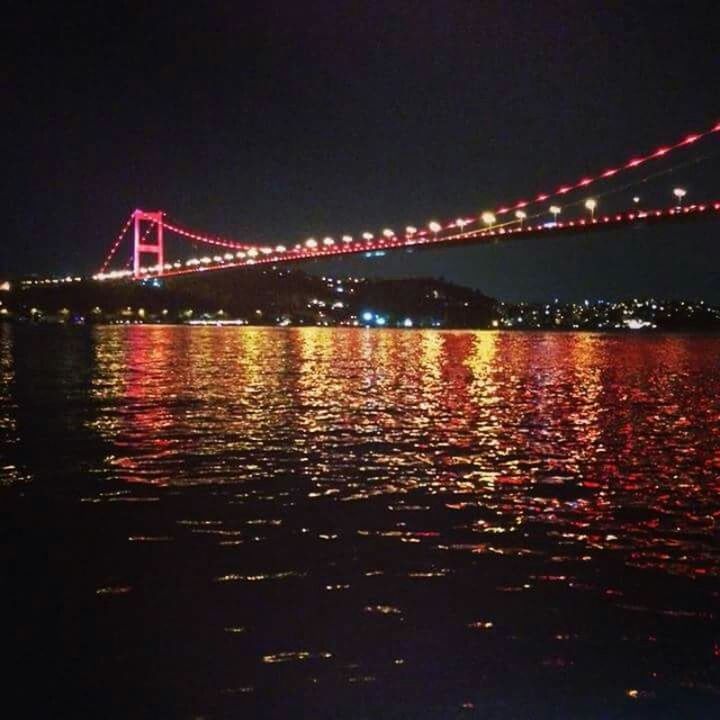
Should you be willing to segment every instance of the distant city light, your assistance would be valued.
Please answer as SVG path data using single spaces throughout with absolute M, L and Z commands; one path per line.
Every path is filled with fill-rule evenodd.
M 442 230 L 442 225 L 436 221 L 432 221 L 428 223 L 428 227 L 431 232 L 435 234 L 436 234 Z
M 371 322 L 372 321 L 374 316 L 372 312 L 367 311 L 362 314 L 362 319 L 367 322 Z
M 412 319 L 408 318 L 405 318 L 404 322 L 403 320 L 403 325 L 404 327 L 409 328 L 413 327 L 413 323 Z

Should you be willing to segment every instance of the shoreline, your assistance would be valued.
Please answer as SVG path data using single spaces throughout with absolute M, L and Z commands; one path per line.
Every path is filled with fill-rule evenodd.
M 608 329 L 586 328 L 549 328 L 485 327 L 462 326 L 410 327 L 397 326 L 347 325 L 281 324 L 263 324 L 240 322 L 209 321 L 205 322 L 141 322 L 137 321 L 95 322 L 50 321 L 8 318 L 1 318 L 0 326 L 70 328 L 158 327 L 179 327 L 205 329 L 297 330 L 304 329 L 349 331 L 354 330 L 408 332 L 474 332 L 524 334 L 568 334 L 641 336 L 662 335 L 720 335 L 720 328 L 612 328 Z

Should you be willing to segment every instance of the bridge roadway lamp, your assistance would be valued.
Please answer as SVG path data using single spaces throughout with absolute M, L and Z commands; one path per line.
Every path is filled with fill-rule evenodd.
M 557 205 L 552 205 L 549 209 L 550 212 L 553 216 L 554 222 L 557 223 L 557 217 L 561 212 L 561 207 Z
M 438 222 L 432 219 L 428 224 L 428 228 L 433 235 L 433 240 L 437 240 L 437 235 L 442 229 L 442 225 Z
M 428 223 L 429 230 L 433 233 L 434 239 L 437 239 L 437 234 L 442 230 L 442 226 L 437 221 L 432 221 Z
M 678 202 L 678 208 L 682 205 L 683 198 L 686 196 L 687 192 L 684 188 L 678 187 L 673 189 L 673 195 L 677 198 Z
M 490 228 L 495 224 L 496 220 L 496 216 L 491 212 L 487 211 L 482 213 L 481 218 L 482 222 Z
M 527 214 L 525 211 L 521 210 L 516 210 L 515 215 L 516 219 L 518 219 L 520 223 L 520 227 L 522 228 L 525 220 L 527 218 Z
M 591 220 L 594 220 L 594 213 L 597 206 L 597 202 L 594 198 L 590 198 L 585 201 L 585 208 L 589 210 L 591 215 Z

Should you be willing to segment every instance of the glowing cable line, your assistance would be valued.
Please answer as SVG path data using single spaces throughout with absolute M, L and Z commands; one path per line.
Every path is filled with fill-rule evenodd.
M 170 223 L 164 222 L 164 228 L 185 237 L 202 243 L 236 249 L 247 249 L 254 246 L 247 243 L 241 243 L 233 241 L 216 238 L 187 230 L 181 227 Z
M 133 216 L 131 214 L 111 247 L 100 269 L 100 273 L 104 273 L 118 248 L 125 236 L 133 220 Z
M 593 194 L 596 199 L 612 196 L 629 189 L 643 184 L 662 176 L 670 174 L 680 169 L 703 162 L 717 155 L 720 150 L 710 153 L 675 164 L 662 170 L 656 171 L 636 180 L 629 182 L 617 187 L 612 188 Z M 542 217 L 547 215 L 547 209 L 539 209 L 535 212 L 529 213 L 525 219 L 527 221 Z M 586 201 L 584 197 L 564 204 L 563 209 L 579 207 Z M 515 225 L 520 221 L 513 219 L 494 225 L 498 227 Z M 469 234 L 478 231 L 469 231 Z
M 565 185 L 550 193 L 541 193 L 532 200 L 516 201 L 511 205 L 498 208 L 494 213 L 499 214 L 505 214 L 513 210 L 522 209 L 530 205 L 563 195 L 578 189 L 585 188 L 598 181 L 612 177 L 625 170 L 634 168 L 648 161 L 666 156 L 676 150 L 690 145 L 715 133 L 720 132 L 720 122 L 717 122 L 714 126 L 703 132 L 689 134 L 682 139 L 669 146 L 662 146 L 643 156 L 634 157 L 618 167 L 608 169 L 596 175 L 584 178 L 570 185 Z

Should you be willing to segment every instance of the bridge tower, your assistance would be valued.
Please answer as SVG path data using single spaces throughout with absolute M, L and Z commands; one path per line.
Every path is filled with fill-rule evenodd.
M 141 276 L 140 270 L 141 264 L 141 255 L 153 255 L 156 261 L 150 264 L 159 266 L 158 276 L 163 274 L 164 255 L 163 232 L 163 211 L 149 212 L 135 209 L 132 216 L 134 225 L 134 244 L 133 267 L 133 275 L 137 278 Z M 152 223 L 146 234 L 142 236 L 142 225 L 143 221 Z M 148 242 L 153 225 L 155 229 L 155 243 Z

